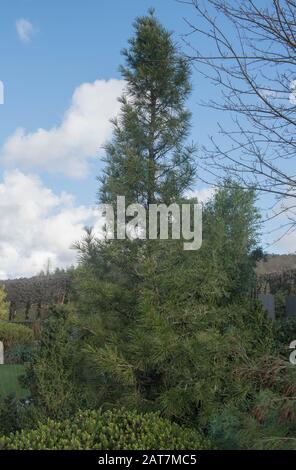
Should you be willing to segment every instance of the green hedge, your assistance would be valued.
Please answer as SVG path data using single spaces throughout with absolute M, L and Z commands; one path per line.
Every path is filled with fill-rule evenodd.
M 206 449 L 210 447 L 208 442 L 196 431 L 182 427 L 165 419 L 160 418 L 157 414 L 152 413 L 146 414 L 139 414 L 121 409 L 103 412 L 99 411 L 82 411 L 72 418 L 61 422 L 49 420 L 45 424 L 40 424 L 35 430 L 23 431 L 0 438 L 0 449 L 5 450 L 9 449 L 24 450 L 39 450 L 43 449 L 54 450 L 67 450 L 71 449 L 80 450 L 92 449 L 105 450 L 178 450 L 186 449 L 193 450 Z
M 0 339 L 4 344 L 5 348 L 8 348 L 14 345 L 19 344 L 29 344 L 33 342 L 34 338 L 34 334 L 31 328 L 21 324 L 12 323 L 0 321 Z

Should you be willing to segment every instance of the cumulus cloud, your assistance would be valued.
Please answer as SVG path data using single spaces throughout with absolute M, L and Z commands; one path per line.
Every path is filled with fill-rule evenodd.
M 26 19 L 22 18 L 21 18 L 16 21 L 16 30 L 18 35 L 20 39 L 23 43 L 26 43 L 30 42 L 33 36 L 37 31 L 37 30 L 33 25 L 31 22 Z
M 75 205 L 75 200 L 73 196 L 65 192 L 58 195 L 54 194 L 52 190 L 44 186 L 39 178 L 33 175 L 27 175 L 17 170 L 6 173 L 0 187 L 0 279 L 11 277 L 29 276 L 39 273 L 50 259 L 52 267 L 66 267 L 76 262 L 76 252 L 70 248 L 73 242 L 82 238 L 84 226 L 89 225 L 95 226 L 96 232 L 100 233 L 103 222 L 98 211 L 94 208 L 81 205 Z
M 199 202 L 204 203 L 210 200 L 214 195 L 216 191 L 216 188 L 212 187 L 206 187 L 204 188 L 203 188 L 192 190 L 186 192 L 186 197 L 193 198 L 193 197 L 197 198 Z
M 41 128 L 32 133 L 26 133 L 25 129 L 19 128 L 6 140 L 1 152 L 2 157 L 6 163 L 24 168 L 39 168 L 54 172 L 59 172 L 75 178 L 81 178 L 87 176 L 89 160 L 99 154 L 102 146 L 111 134 L 113 128 L 109 120 L 118 113 L 120 106 L 117 98 L 121 95 L 123 88 L 123 81 L 115 79 L 107 80 L 98 80 L 92 83 L 85 83 L 79 86 L 74 92 L 71 104 L 65 114 L 61 124 L 48 130 Z
M 291 193 L 289 197 L 277 202 L 271 210 L 267 211 L 264 215 L 263 220 L 266 219 L 265 228 L 263 233 L 264 237 L 264 241 L 266 244 L 266 249 L 268 252 L 283 253 L 295 253 L 296 239 L 296 226 L 294 221 L 296 220 L 296 212 L 293 193 Z

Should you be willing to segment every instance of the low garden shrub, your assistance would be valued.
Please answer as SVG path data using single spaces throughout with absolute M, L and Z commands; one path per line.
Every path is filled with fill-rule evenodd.
M 29 344 L 33 342 L 34 338 L 34 334 L 31 328 L 21 324 L 11 323 L 0 321 L 0 339 L 4 344 L 4 348 L 9 348 L 14 345 L 19 344 Z
M 91 449 L 106 450 L 175 450 L 188 449 L 197 450 L 210 448 L 209 442 L 200 434 L 194 430 L 182 427 L 166 419 L 162 419 L 158 414 L 151 413 L 147 414 L 139 414 L 121 409 L 103 412 L 99 411 L 81 411 L 72 418 L 60 422 L 48 419 L 46 423 L 40 425 L 34 430 L 25 430 L 0 437 L 0 449 L 33 450 L 45 449 L 50 450 L 87 450 Z
M 28 344 L 16 344 L 7 349 L 7 350 L 5 354 L 5 363 L 8 364 L 23 364 L 32 361 L 33 354 L 32 345 Z

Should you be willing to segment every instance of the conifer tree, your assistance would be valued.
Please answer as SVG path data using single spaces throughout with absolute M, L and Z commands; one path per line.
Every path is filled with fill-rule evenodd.
M 138 18 L 134 25 L 135 35 L 129 41 L 129 48 L 122 51 L 126 64 L 120 68 L 126 84 L 126 90 L 121 99 L 121 112 L 118 118 L 113 121 L 114 127 L 113 139 L 106 147 L 106 165 L 100 190 L 100 202 L 115 202 L 117 195 L 125 195 L 128 204 L 137 202 L 146 205 L 159 201 L 167 204 L 179 198 L 192 182 L 194 171 L 193 155 L 194 147 L 186 145 L 186 140 L 190 127 L 190 114 L 185 107 L 185 102 L 190 92 L 190 70 L 187 62 L 181 55 L 173 41 L 172 36 L 157 20 L 152 9 L 148 16 Z
M 171 34 L 155 18 L 153 10 L 146 16 L 137 18 L 134 25 L 135 34 L 129 41 L 129 48 L 122 51 L 126 64 L 120 68 L 126 84 L 125 92 L 121 98 L 121 112 L 113 122 L 113 138 L 106 146 L 105 169 L 100 177 L 99 202 L 116 205 L 117 196 L 125 196 L 126 204 L 139 203 L 147 207 L 152 203 L 160 202 L 169 204 L 180 199 L 193 181 L 195 173 L 194 153 L 195 147 L 187 143 L 190 126 L 190 114 L 184 105 L 190 92 L 190 70 L 188 64 L 175 45 Z M 152 244 L 145 240 L 116 240 L 100 242 L 88 231 L 84 241 L 76 245 L 81 255 L 82 265 L 78 274 L 78 300 L 81 310 L 95 313 L 102 320 L 102 328 L 106 328 L 106 334 L 111 328 L 113 336 L 117 332 L 121 337 L 127 330 L 127 323 L 134 318 L 142 277 L 140 273 L 143 260 L 152 249 Z M 89 289 L 96 292 L 94 304 L 88 294 L 84 295 Z
M 96 386 L 100 388 L 99 403 L 119 403 L 144 410 L 157 409 L 174 420 L 203 423 L 233 394 L 241 401 L 246 393 L 245 385 L 232 379 L 231 367 L 239 362 L 241 351 L 251 355 L 258 338 L 257 354 L 272 347 L 270 329 L 263 313 L 257 311 L 241 300 L 240 289 L 247 291 L 253 267 L 251 257 L 257 241 L 255 225 L 257 217 L 253 193 L 245 194 L 240 187 L 222 188 L 205 209 L 205 225 L 203 247 L 197 252 L 184 252 L 182 240 L 118 240 L 99 242 L 88 232 L 85 241 L 79 246 L 83 262 L 78 273 L 78 307 L 86 314 L 85 323 L 93 332 L 94 319 L 100 329 L 87 339 L 87 356 L 96 378 Z M 164 29 L 150 12 L 149 16 L 138 18 L 135 23 L 135 34 L 124 53 L 126 64 L 121 70 L 126 82 L 126 91 L 121 100 L 121 113 L 114 123 L 113 139 L 106 147 L 106 163 L 99 194 L 100 202 L 115 204 L 118 195 L 126 196 L 126 203 L 167 203 L 186 201 L 185 195 L 195 175 L 194 148 L 186 146 L 190 114 L 186 111 L 185 102 L 190 90 L 188 65 L 180 55 L 171 35 Z M 256 321 L 263 329 L 263 334 L 256 331 Z

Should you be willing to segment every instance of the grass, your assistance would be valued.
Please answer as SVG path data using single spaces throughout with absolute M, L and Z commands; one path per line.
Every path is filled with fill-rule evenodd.
M 2 400 L 10 394 L 14 394 L 19 400 L 28 396 L 28 392 L 19 384 L 18 377 L 24 374 L 24 365 L 0 365 L 0 400 Z

